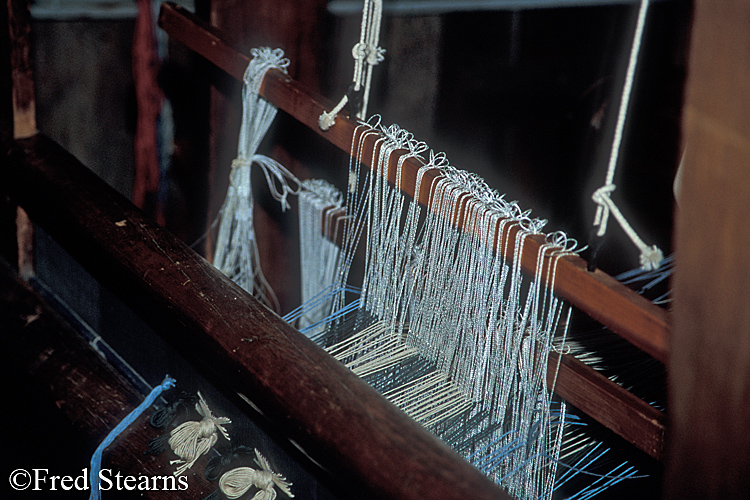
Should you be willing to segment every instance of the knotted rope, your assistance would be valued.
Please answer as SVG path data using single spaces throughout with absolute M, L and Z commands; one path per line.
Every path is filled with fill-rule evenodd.
M 218 440 L 217 433 L 221 433 L 225 439 L 231 440 L 223 426 L 232 422 L 228 417 L 215 417 L 200 393 L 198 391 L 199 400 L 196 406 L 196 411 L 204 418 L 200 421 L 187 421 L 172 430 L 168 443 L 173 452 L 178 456 L 179 460 L 172 460 L 169 464 L 181 464 L 173 474 L 179 476 L 192 467 L 198 458 L 209 451 Z

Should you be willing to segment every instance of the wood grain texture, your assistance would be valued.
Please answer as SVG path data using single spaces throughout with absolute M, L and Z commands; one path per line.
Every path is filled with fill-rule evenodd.
M 12 123 L 12 138 L 19 138 L 29 137 L 36 133 L 36 110 L 31 55 L 31 24 L 29 2 L 22 1 L 6 0 L 7 24 L 9 35 Z M 21 208 L 17 208 L 15 220 L 16 225 L 17 267 L 20 275 L 26 279 L 30 278 L 35 275 L 33 250 L 33 225 L 26 214 Z M 4 136 L 11 135 L 4 131 Z
M 676 217 L 676 268 L 674 276 L 674 324 L 670 363 L 670 409 L 671 421 L 665 492 L 666 498 L 750 498 L 750 306 L 750 267 L 747 256 L 750 240 L 750 71 L 750 3 L 743 0 L 696 0 L 695 4 L 682 131 L 686 151 Z
M 30 33 L 31 26 L 30 19 L 29 2 L 23 1 L 7 0 L 6 4 L 8 9 L 11 46 L 13 121 L 14 119 L 14 138 L 21 138 L 28 137 L 36 133 L 36 121 L 34 87 L 31 56 Z
M 124 287 L 133 286 L 181 324 L 181 331 L 163 331 L 165 338 L 191 359 L 198 359 L 228 382 L 226 389 L 241 392 L 307 450 L 313 458 L 333 472 L 360 484 L 363 492 L 374 498 L 426 499 L 507 498 L 496 485 L 391 404 L 342 365 L 262 305 L 164 229 L 145 219 L 139 211 L 62 149 L 44 137 L 40 136 L 18 142 L 9 158 L 7 172 L 9 190 L 14 199 L 68 251 L 83 263 L 90 262 Z

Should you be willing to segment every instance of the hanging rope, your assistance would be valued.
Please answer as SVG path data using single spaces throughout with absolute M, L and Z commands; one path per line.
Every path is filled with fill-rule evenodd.
M 604 184 L 592 194 L 592 200 L 598 204 L 593 225 L 598 227 L 597 236 L 602 237 L 606 234 L 608 218 L 611 212 L 624 231 L 641 252 L 640 263 L 644 270 L 649 270 L 657 268 L 663 258 L 663 252 L 655 245 L 649 247 L 637 234 L 617 207 L 611 198 L 611 194 L 616 188 L 613 182 L 616 170 L 626 116 L 643 35 L 649 0 L 641 0 L 635 32 L 628 63 L 610 156 L 607 172 Z
M 337 114 L 350 102 L 356 110 L 356 116 L 361 120 L 365 119 L 368 105 L 373 67 L 384 59 L 384 49 L 378 46 L 378 42 L 382 15 L 382 0 L 365 0 L 362 17 L 361 29 L 359 42 L 352 47 L 352 54 L 354 61 L 354 72 L 352 84 L 348 92 L 330 112 L 323 112 L 319 118 L 319 125 L 322 130 L 327 130 L 334 125 Z

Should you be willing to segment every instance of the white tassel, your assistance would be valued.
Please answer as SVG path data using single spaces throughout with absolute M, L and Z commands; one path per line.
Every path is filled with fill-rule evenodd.
M 226 497 L 231 500 L 241 497 L 252 487 L 259 488 L 251 500 L 273 500 L 278 496 L 274 487 L 277 487 L 290 498 L 295 498 L 290 489 L 292 484 L 279 474 L 270 469 L 270 465 L 263 455 L 255 449 L 256 458 L 255 462 L 260 466 L 261 470 L 254 469 L 249 467 L 238 467 L 223 474 L 219 481 L 219 488 Z
M 211 449 L 218 440 L 217 431 L 221 433 L 225 439 L 230 440 L 228 433 L 223 426 L 232 422 L 228 417 L 215 417 L 202 396 L 198 391 L 199 401 L 196 405 L 196 410 L 203 418 L 200 422 L 196 421 L 185 422 L 172 431 L 168 442 L 171 449 L 180 459 L 169 462 L 172 464 L 181 464 L 173 474 L 179 476 L 192 467 L 196 460 Z

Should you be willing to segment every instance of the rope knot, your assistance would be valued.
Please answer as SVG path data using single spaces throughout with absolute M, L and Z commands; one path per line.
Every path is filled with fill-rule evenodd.
M 375 47 L 368 50 L 367 57 L 367 61 L 369 65 L 374 66 L 381 62 L 385 59 L 385 50 L 381 47 Z
M 196 410 L 203 418 L 200 422 L 194 421 L 185 422 L 172 431 L 168 443 L 170 447 L 180 459 L 169 462 L 173 464 L 181 464 L 173 474 L 179 476 L 190 468 L 200 456 L 208 452 L 218 440 L 217 431 L 223 435 L 225 439 L 230 440 L 228 433 L 223 426 L 232 422 L 227 417 L 215 417 L 199 391 L 198 393 L 199 400 L 196 406 Z
M 352 55 L 355 60 L 362 61 L 366 59 L 368 50 L 366 44 L 361 42 L 357 42 L 352 48 Z
M 650 247 L 646 247 L 641 249 L 640 261 L 642 269 L 646 271 L 654 270 L 658 268 L 661 264 L 664 258 L 663 253 L 656 245 Z
M 605 184 L 593 192 L 592 196 L 592 200 L 596 203 L 600 205 L 606 205 L 608 200 L 610 199 L 610 194 L 616 189 L 616 185 L 612 184 Z
M 295 498 L 290 488 L 292 484 L 283 476 L 273 471 L 267 459 L 255 449 L 256 458 L 255 463 L 262 469 L 258 470 L 248 467 L 239 467 L 228 471 L 222 475 L 219 481 L 219 488 L 226 497 L 231 500 L 241 497 L 252 487 L 259 489 L 252 499 L 263 500 L 272 500 L 276 498 L 275 486 L 290 498 Z
M 234 171 L 242 167 L 249 167 L 251 163 L 250 161 L 245 158 L 241 157 L 236 157 L 231 163 L 231 171 Z

